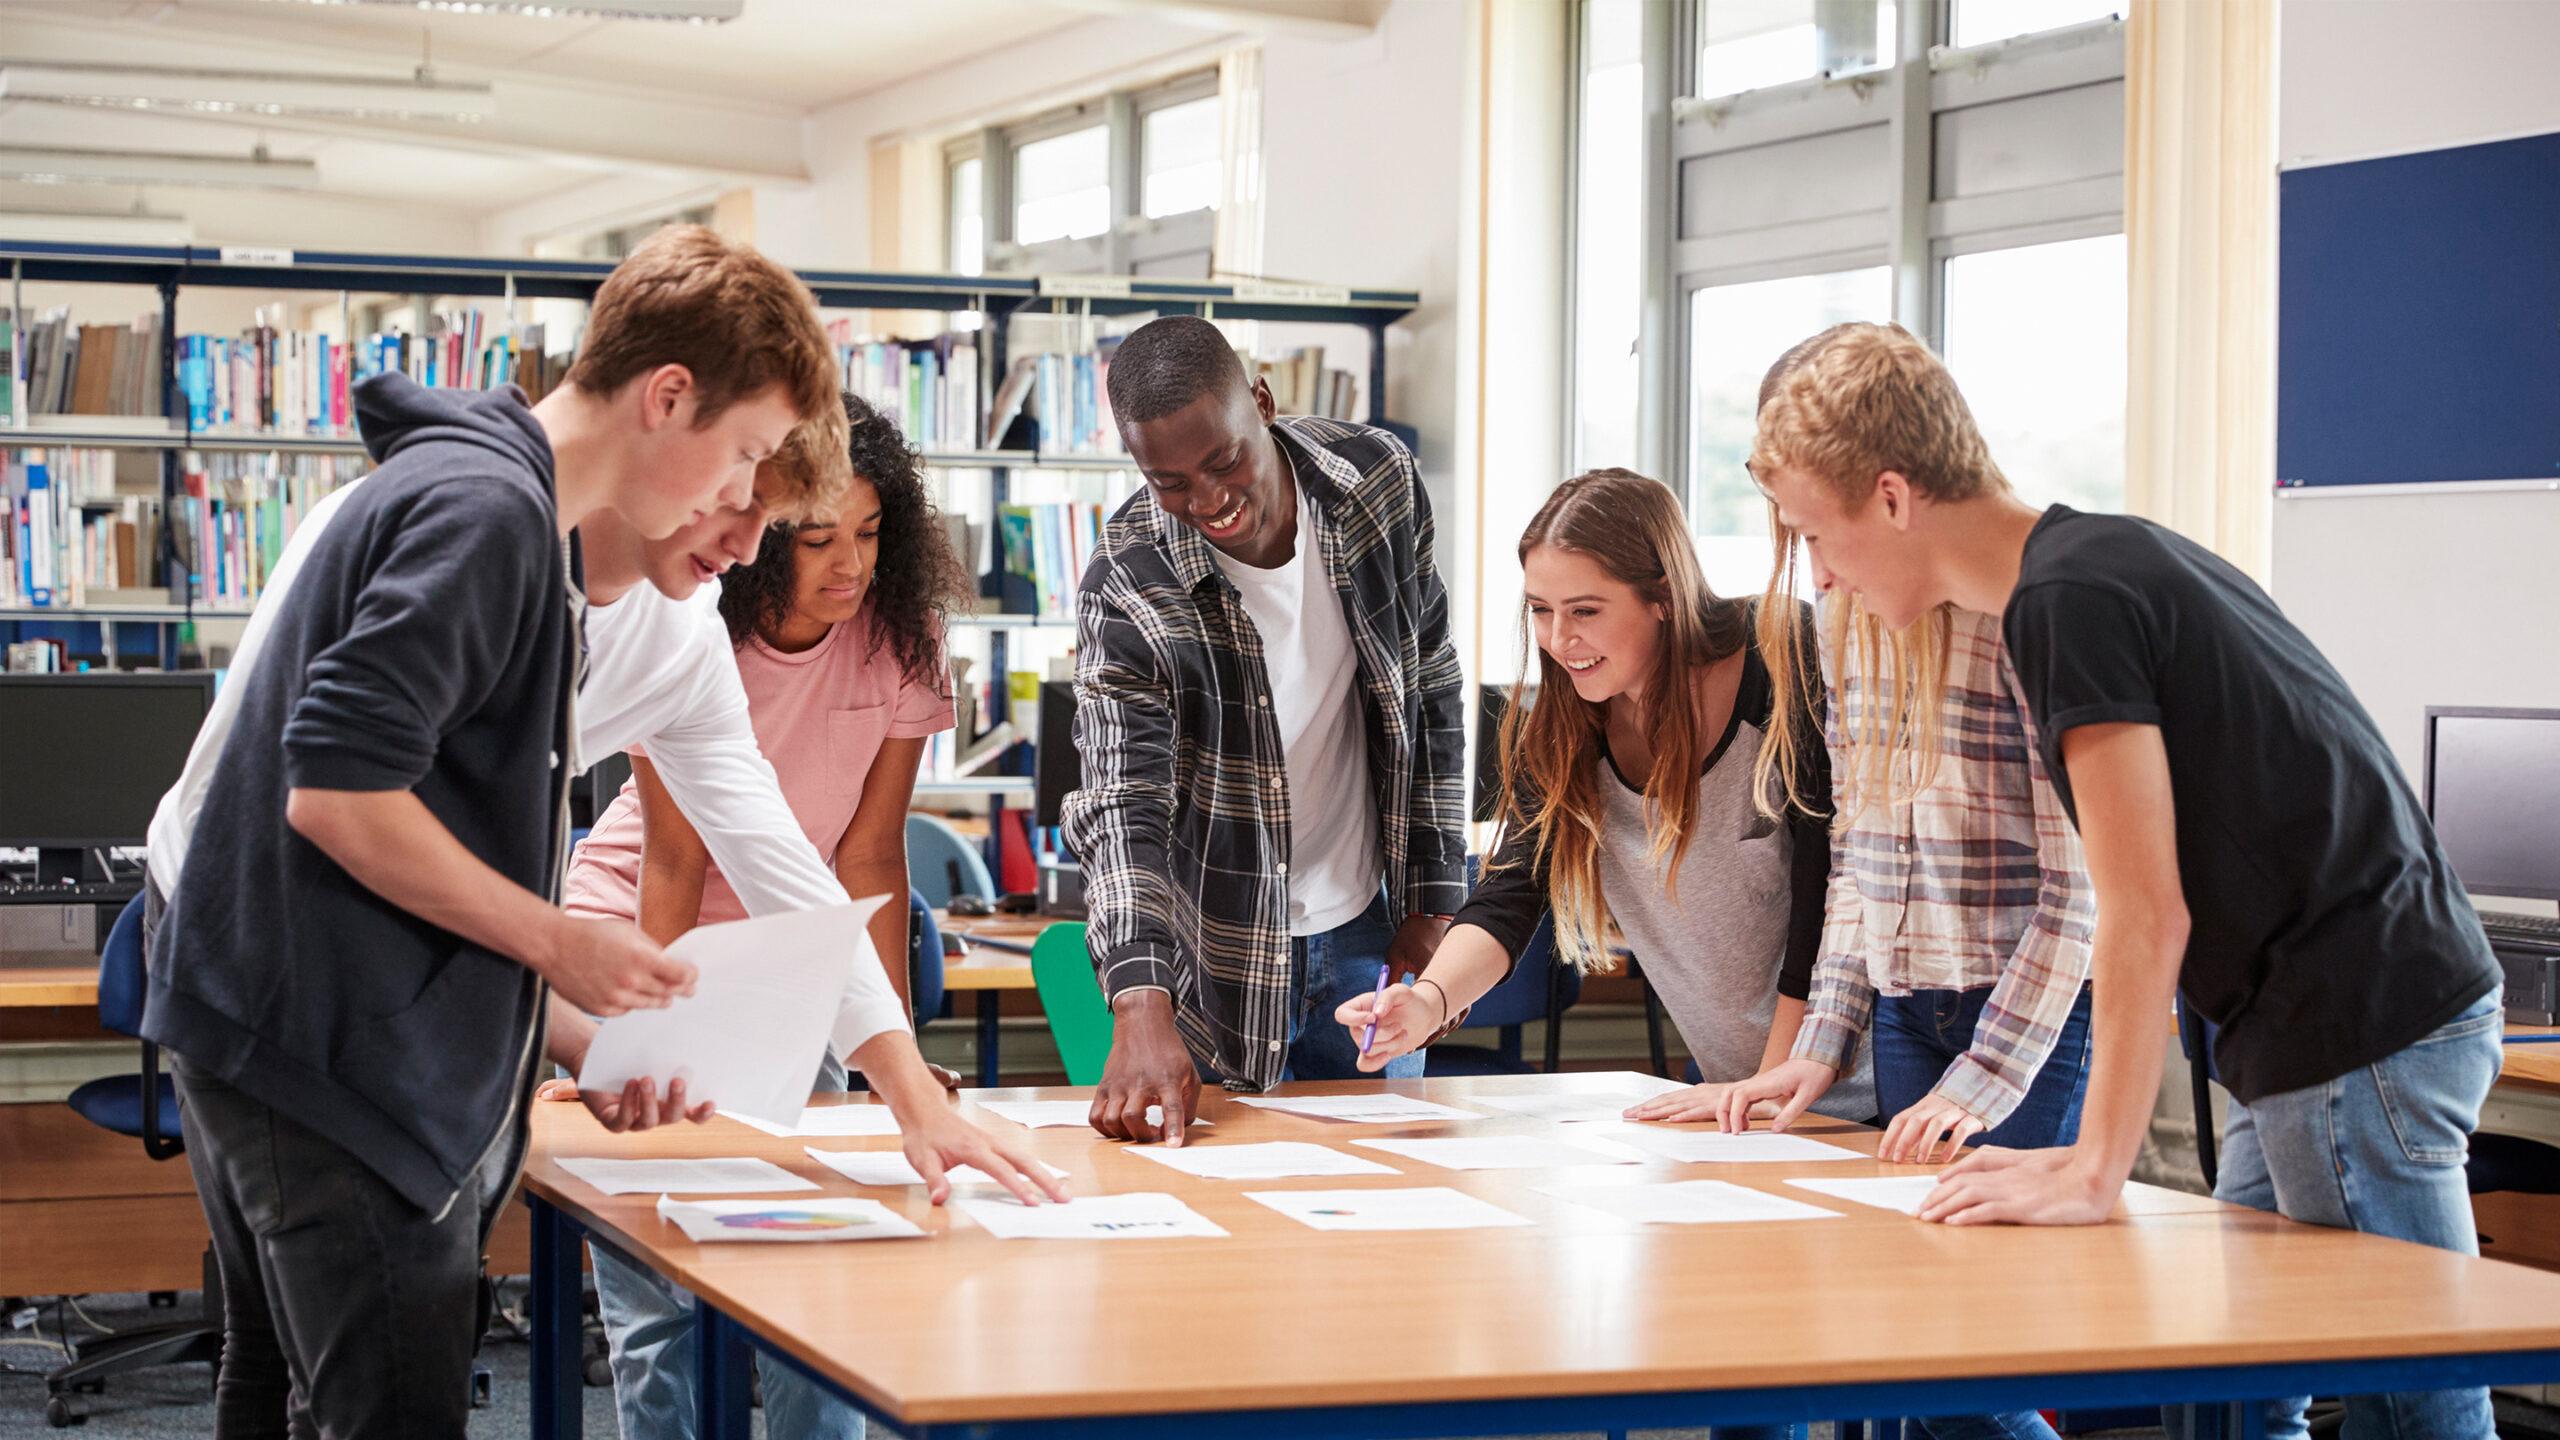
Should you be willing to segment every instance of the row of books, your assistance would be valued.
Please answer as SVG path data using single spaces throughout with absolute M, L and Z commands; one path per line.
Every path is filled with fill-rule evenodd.
M 545 326 L 534 324 L 497 330 L 477 310 L 440 315 L 428 334 L 384 333 L 349 344 L 318 331 L 283 331 L 264 324 L 237 338 L 196 335 L 181 337 L 179 375 L 190 431 L 267 433 L 300 437 L 351 435 L 355 430 L 350 390 L 355 382 L 377 373 L 401 373 L 428 387 L 482 389 L 516 382 L 536 401 L 556 383 L 566 363 L 545 353 Z
M 198 607 L 245 608 L 253 602 L 299 521 L 322 497 L 363 470 L 362 460 L 331 455 L 183 452 L 180 494 L 169 498 L 115 491 L 112 451 L 52 448 L 0 451 L 0 496 L 6 502 L 6 525 L 0 527 L 0 607 L 71 609 L 94 602 L 102 591 L 126 592 L 157 586 L 152 602 L 165 602 L 190 585 Z
M 847 320 L 829 323 L 844 384 L 898 423 L 909 444 L 927 449 L 966 450 L 978 447 L 979 352 L 975 336 L 958 332 L 927 340 L 902 341 L 852 337 Z
M 1109 349 L 1074 354 L 1050 352 L 1017 357 L 997 393 L 988 433 L 1004 448 L 1036 448 L 1049 454 L 1110 455 L 1126 453 L 1108 401 Z
M 1269 384 L 1278 413 L 1317 416 L 1347 421 L 1361 420 L 1359 378 L 1347 369 L 1326 369 L 1321 345 L 1297 348 L 1275 358 L 1258 358 L 1241 354 L 1249 372 Z
M 1005 505 L 997 508 L 997 528 L 1002 547 L 1002 612 L 1063 618 L 1073 614 L 1076 589 L 1091 559 L 1105 515 L 1103 506 L 1086 502 L 1031 505 Z
M 26 414 L 158 415 L 161 411 L 162 377 L 161 317 L 156 312 L 142 315 L 129 324 L 74 325 L 66 308 L 53 309 L 20 330 L 17 316 L 0 306 L 0 314 L 9 314 L 13 333 L 10 396 L 11 414 L 16 417 L 18 397 L 26 399 Z
M 308 454 L 202 453 L 189 451 L 181 459 L 181 493 L 169 502 L 170 553 L 184 569 L 197 606 L 245 608 L 253 603 L 302 517 L 333 489 L 360 474 L 366 463 L 353 457 Z

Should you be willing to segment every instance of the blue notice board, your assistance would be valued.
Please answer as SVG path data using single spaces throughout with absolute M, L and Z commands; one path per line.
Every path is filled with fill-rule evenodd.
M 2281 177 L 2277 439 L 2277 472 L 2281 486 L 2560 478 L 2560 133 L 2286 171 Z

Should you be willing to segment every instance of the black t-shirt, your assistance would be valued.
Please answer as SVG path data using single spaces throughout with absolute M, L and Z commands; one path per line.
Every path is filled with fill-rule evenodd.
M 2062 802 L 2079 819 L 2060 741 L 2075 726 L 2124 721 L 2160 727 L 2171 772 L 2178 863 L 2191 926 L 2179 984 L 2193 1007 L 2221 1030 L 2213 1053 L 2220 1079 L 2244 1102 L 2321 1083 L 2372 1063 L 2420 1039 L 2499 986 L 2500 972 L 2478 920 L 2395 757 L 2341 676 L 2256 584 L 2210 551 L 2145 519 L 2080 513 L 2054 505 L 2027 539 L 2017 588 L 2004 615 L 2004 634 Z

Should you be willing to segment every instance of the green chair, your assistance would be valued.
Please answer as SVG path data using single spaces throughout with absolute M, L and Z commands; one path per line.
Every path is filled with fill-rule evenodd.
M 1032 949 L 1031 966 L 1038 994 L 1070 1084 L 1084 1086 L 1100 1083 L 1113 1039 L 1113 1019 L 1086 948 L 1086 925 L 1079 923 L 1052 924 L 1041 933 Z

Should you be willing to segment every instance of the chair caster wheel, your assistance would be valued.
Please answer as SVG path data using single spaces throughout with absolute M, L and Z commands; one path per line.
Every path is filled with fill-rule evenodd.
M 55 1395 L 48 1398 L 45 1413 L 48 1425 L 54 1428 L 66 1428 L 85 1424 L 88 1416 L 77 1408 L 68 1396 Z
M 592 1355 L 585 1358 L 582 1365 L 582 1379 L 586 1388 L 610 1388 L 613 1382 L 610 1360 L 604 1355 Z

